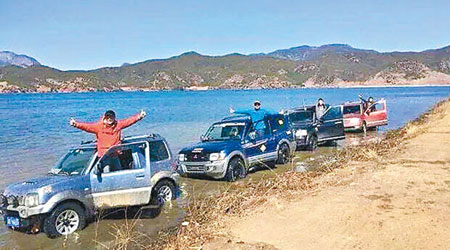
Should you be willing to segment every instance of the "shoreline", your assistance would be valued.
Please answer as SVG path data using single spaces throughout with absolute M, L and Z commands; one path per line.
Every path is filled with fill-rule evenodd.
M 424 134 L 429 127 L 441 121 L 443 112 L 450 106 L 450 99 L 446 98 L 436 104 L 428 111 L 422 114 L 418 118 L 399 129 L 387 131 L 386 138 L 376 143 L 364 145 L 367 151 L 361 151 L 359 147 L 349 146 L 334 155 L 332 159 L 323 159 L 320 170 L 306 173 L 287 172 L 283 174 L 259 183 L 251 183 L 242 189 L 243 182 L 233 183 L 230 190 L 217 197 L 202 201 L 193 201 L 189 208 L 184 224 L 170 230 L 161 233 L 161 237 L 149 245 L 149 248 L 176 249 L 200 248 L 205 249 L 253 249 L 257 247 L 267 247 L 272 250 L 269 237 L 260 244 L 256 241 L 250 240 L 253 236 L 247 234 L 245 240 L 236 236 L 236 230 L 243 229 L 238 227 L 243 221 L 251 227 L 243 230 L 250 230 L 253 226 L 263 231 L 266 220 L 260 220 L 253 218 L 259 214 L 279 212 L 277 206 L 289 207 L 293 204 L 297 207 L 302 205 L 301 199 L 315 199 L 317 194 L 328 188 L 345 188 L 354 185 L 346 179 L 356 175 L 378 171 L 380 167 L 372 164 L 379 164 L 387 160 L 394 155 L 398 155 L 399 151 L 404 149 L 405 145 Z M 364 166 L 359 168 L 355 161 Z M 257 211 L 255 215 L 250 211 Z
M 264 90 L 285 90 L 308 89 L 345 89 L 362 88 L 360 89 L 369 88 L 405 88 L 418 87 L 416 88 L 425 87 L 450 87 L 450 83 L 445 84 L 416 84 L 398 85 L 394 84 L 388 85 L 357 85 L 347 86 L 343 85 L 331 86 L 321 86 L 297 87 L 275 88 L 213 88 L 197 90 L 187 89 L 168 89 L 146 90 L 139 89 L 131 90 L 127 90 L 121 89 L 105 91 L 106 90 L 88 91 L 56 91 L 40 92 L 36 91 L 10 92 L 0 92 L 0 95 L 7 95 L 11 94 L 15 95 L 26 94 L 72 94 L 95 93 L 136 93 L 167 92 L 172 91 L 195 92 L 199 92 L 218 91 L 222 90 L 231 91 L 241 91 Z

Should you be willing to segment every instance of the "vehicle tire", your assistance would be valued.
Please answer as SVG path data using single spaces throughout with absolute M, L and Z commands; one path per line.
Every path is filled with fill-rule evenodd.
M 44 219 L 43 229 L 49 238 L 55 238 L 64 235 L 68 235 L 74 233 L 75 231 L 83 229 L 86 225 L 86 213 L 84 209 L 78 204 L 74 202 L 67 202 L 59 205 Z
M 176 188 L 174 184 L 170 181 L 166 179 L 162 179 L 164 180 L 159 181 L 152 190 L 152 192 L 149 204 L 151 206 L 145 214 L 151 218 L 154 218 L 158 216 L 161 212 L 166 202 L 176 199 Z
M 318 139 L 316 135 L 312 135 L 308 141 L 308 144 L 306 148 L 309 151 L 313 151 L 317 149 L 318 145 Z
M 176 198 L 176 189 L 174 183 L 166 179 L 162 179 L 164 180 L 159 181 L 152 190 L 152 195 L 151 199 L 157 199 L 159 203 L 163 204 L 171 200 L 177 199 Z
M 226 171 L 225 180 L 229 182 L 233 182 L 241 178 L 245 177 L 246 174 L 245 165 L 243 161 L 240 157 L 237 157 L 233 158 L 229 161 L 228 166 Z
M 276 163 L 279 164 L 286 164 L 289 162 L 290 154 L 290 150 L 289 146 L 285 143 L 281 144 L 278 150 L 278 155 Z
M 364 120 L 362 127 L 362 132 L 365 133 L 367 132 L 367 125 L 365 121 Z

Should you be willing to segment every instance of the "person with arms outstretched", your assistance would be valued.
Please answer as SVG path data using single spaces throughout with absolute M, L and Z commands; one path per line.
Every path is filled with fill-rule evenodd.
M 363 95 L 358 95 L 359 99 L 363 102 L 364 111 L 366 112 L 367 111 L 371 112 L 375 111 L 375 105 L 374 105 L 375 103 L 373 97 L 370 96 L 366 101 L 362 96 Z
M 81 130 L 91 133 L 95 134 L 97 141 L 97 155 L 99 158 L 103 156 L 108 149 L 116 145 L 120 144 L 121 136 L 121 131 L 126 128 L 134 124 L 138 121 L 144 118 L 146 114 L 144 110 L 140 111 L 140 113 L 126 119 L 120 120 L 116 120 L 115 112 L 109 109 L 99 121 L 93 123 L 89 123 L 77 122 L 74 118 L 70 118 L 70 125 Z
M 244 110 L 238 109 L 240 110 L 234 110 L 234 109 L 230 107 L 229 112 L 233 114 L 243 114 L 251 116 L 253 122 L 256 122 L 264 119 L 265 115 L 269 113 L 267 110 L 263 109 L 261 109 L 261 103 L 259 100 L 255 100 L 253 104 L 253 109 L 248 109 Z

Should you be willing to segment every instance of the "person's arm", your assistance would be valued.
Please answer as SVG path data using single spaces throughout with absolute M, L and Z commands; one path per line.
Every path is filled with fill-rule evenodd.
M 145 117 L 146 115 L 145 111 L 142 110 L 140 113 L 126 119 L 120 120 L 118 121 L 118 125 L 119 129 L 123 129 L 128 127 L 134 124 L 138 121 Z
M 367 103 L 367 99 L 366 101 L 362 96 L 363 95 L 358 95 L 359 99 L 365 103 Z
M 253 110 L 243 109 L 237 109 L 236 111 L 235 109 L 233 113 L 236 114 L 241 114 L 250 115 L 253 113 L 251 112 L 255 112 Z
M 70 120 L 70 125 L 74 127 L 89 133 L 96 133 L 98 129 L 98 123 L 90 123 L 76 122 L 72 117 Z

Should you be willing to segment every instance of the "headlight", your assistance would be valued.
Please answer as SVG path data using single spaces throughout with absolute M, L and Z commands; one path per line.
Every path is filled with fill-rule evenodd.
M 223 152 L 217 153 L 211 153 L 209 156 L 209 160 L 212 161 L 223 160 L 226 156 L 225 152 L 221 151 Z
M 29 193 L 31 194 L 27 194 L 25 198 L 25 206 L 30 207 L 34 207 L 38 205 L 39 205 L 39 195 L 36 193 Z
M 297 136 L 295 137 L 300 137 L 307 136 L 307 130 L 306 130 L 301 129 L 297 130 L 295 134 Z
M 186 159 L 186 158 L 185 154 L 179 154 L 179 161 L 185 161 Z

